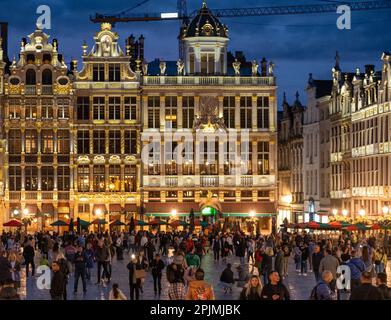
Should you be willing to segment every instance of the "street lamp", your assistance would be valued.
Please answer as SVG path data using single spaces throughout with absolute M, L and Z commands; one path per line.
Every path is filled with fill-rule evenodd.
M 24 216 L 28 216 L 29 212 L 30 211 L 26 208 L 24 209 L 23 210 L 23 214 Z
M 388 206 L 384 206 L 382 209 L 383 214 L 386 215 L 389 213 L 389 207 Z
M 177 210 L 174 209 L 171 211 L 171 214 L 174 218 L 177 214 Z
M 332 213 L 335 217 L 337 215 L 338 211 L 335 207 L 333 210 L 332 208 Z
M 255 211 L 253 210 L 252 209 L 249 213 L 249 215 L 251 218 L 255 217 Z
M 19 214 L 19 210 L 17 209 L 16 208 L 13 212 L 14 217 L 15 216 L 18 216 Z
M 345 209 L 342 210 L 342 214 L 345 218 L 348 214 L 348 211 Z
M 366 216 L 365 215 L 365 210 L 364 209 L 360 209 L 359 211 L 359 215 L 362 217 Z

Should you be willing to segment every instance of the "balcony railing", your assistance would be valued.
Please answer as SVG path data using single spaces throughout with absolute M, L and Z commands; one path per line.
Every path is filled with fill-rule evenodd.
M 45 95 L 51 95 L 53 94 L 53 90 L 52 85 L 42 85 L 42 94 Z
M 69 200 L 69 192 L 58 192 L 58 200 Z
M 36 86 L 34 85 L 26 85 L 25 88 L 25 94 L 28 95 L 35 95 L 36 93 Z
M 42 192 L 42 199 L 45 200 L 52 200 L 53 198 L 53 192 Z
M 203 187 L 218 187 L 219 185 L 219 177 L 217 176 L 201 176 L 200 179 L 200 185 Z
M 16 192 L 12 191 L 11 193 L 10 191 L 10 200 L 21 200 L 21 192 Z
M 167 187 L 174 187 L 178 186 L 178 177 L 167 177 L 166 175 L 165 179 L 165 183 Z
M 220 76 L 144 76 L 143 80 L 145 85 L 255 85 L 260 86 L 258 85 L 270 86 L 275 84 L 274 77 L 242 77 Z
M 253 186 L 253 176 L 242 176 L 241 179 L 241 185 L 243 186 L 247 186 L 249 187 Z
M 37 198 L 37 192 L 26 192 L 25 195 L 26 200 L 36 200 Z

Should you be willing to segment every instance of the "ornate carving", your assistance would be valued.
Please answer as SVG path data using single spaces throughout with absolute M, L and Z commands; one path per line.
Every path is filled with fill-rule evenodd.
M 177 62 L 177 73 L 179 76 L 183 75 L 184 67 L 184 63 L 180 58 Z
M 269 76 L 273 76 L 274 74 L 274 68 L 275 66 L 273 62 L 271 61 L 269 65 L 269 70 L 268 70 L 269 72 Z
M 233 68 L 234 68 L 235 74 L 236 76 L 240 76 L 240 68 L 241 64 L 236 58 L 235 60 L 232 64 Z
M 218 113 L 218 98 L 209 96 L 205 96 L 200 98 L 200 113 L 197 117 L 195 121 L 194 126 L 195 130 L 200 129 L 204 131 L 215 131 L 219 129 L 226 129 L 223 118 L 219 118 Z
M 166 62 L 162 61 L 161 61 L 159 65 L 160 71 L 160 75 L 164 76 L 166 71 Z
M 252 76 L 257 76 L 258 72 L 258 68 L 259 66 L 256 60 L 253 60 L 252 63 Z

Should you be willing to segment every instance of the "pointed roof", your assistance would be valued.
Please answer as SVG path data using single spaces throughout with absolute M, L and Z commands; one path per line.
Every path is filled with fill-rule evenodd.
M 300 94 L 299 96 L 298 90 L 295 95 L 296 99 L 292 107 L 292 109 L 294 112 L 297 111 L 302 111 L 304 108 L 299 99 Z
M 181 38 L 198 37 L 219 37 L 228 38 L 228 30 L 226 26 L 220 22 L 218 18 L 214 16 L 210 9 L 207 6 L 206 1 L 203 1 L 202 7 L 194 19 L 189 23 L 187 27 L 182 28 L 181 33 Z

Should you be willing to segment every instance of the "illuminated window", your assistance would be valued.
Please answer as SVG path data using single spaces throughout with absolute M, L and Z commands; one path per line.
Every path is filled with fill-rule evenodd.
M 261 175 L 267 175 L 270 173 L 269 164 L 269 142 L 261 141 L 260 140 L 257 144 L 258 151 L 257 149 L 258 163 L 257 165 L 258 169 L 258 174 Z
M 93 100 L 93 119 L 96 120 L 104 120 L 105 118 L 105 98 L 103 97 L 94 97 Z
M 148 128 L 160 128 L 160 97 L 158 96 L 154 96 L 152 97 L 148 97 Z
M 12 191 L 17 191 L 21 190 L 21 167 L 19 166 L 11 166 L 10 165 L 8 175 L 9 173 L 9 190 Z
M 233 96 L 229 96 L 231 97 L 224 97 L 223 102 L 223 112 L 224 122 L 227 128 L 235 128 L 235 97 Z
M 78 186 L 78 191 L 83 192 L 88 192 L 90 187 L 89 186 L 90 177 L 89 173 L 90 173 L 89 165 L 81 165 L 77 167 Z
M 12 129 L 14 130 L 10 130 L 8 134 L 8 150 L 9 154 L 19 154 L 22 152 L 21 137 L 21 132 L 20 130 L 16 130 Z
M 41 169 L 41 189 L 44 191 L 52 191 L 54 187 L 54 170 L 53 166 L 43 166 Z
M 69 166 L 58 166 L 57 172 L 57 176 L 58 186 L 57 186 L 59 191 L 68 191 L 70 188 L 70 170 Z
M 94 192 L 104 192 L 105 190 L 106 185 L 105 184 L 105 166 L 103 165 L 95 165 L 93 168 L 93 188 Z
M 57 99 L 58 113 L 58 119 L 69 119 L 69 113 L 70 105 L 69 107 L 70 102 L 69 99 Z
M 36 119 L 37 117 L 37 103 L 35 99 L 26 99 L 25 102 L 25 118 L 28 119 Z
M 188 129 L 193 127 L 194 117 L 194 97 L 185 96 L 184 98 L 183 96 L 183 102 L 182 121 L 183 119 L 182 127 Z
M 25 132 L 25 152 L 28 154 L 34 154 L 38 152 L 38 139 L 37 132 L 36 130 L 28 129 Z
M 67 130 L 58 130 L 57 133 L 57 150 L 58 154 L 69 154 L 70 152 L 70 138 L 69 131 Z M 89 140 L 88 143 L 89 145 Z
M 45 154 L 50 154 L 54 152 L 54 142 L 53 131 L 51 130 L 42 130 L 41 133 L 41 143 L 42 153 Z
M 121 181 L 120 176 L 121 170 L 119 165 L 111 165 L 109 168 L 109 191 L 112 192 L 119 192 L 121 189 Z
M 9 118 L 12 119 L 20 119 L 21 115 L 21 113 L 20 100 L 16 99 L 10 99 L 9 102 Z
M 169 96 L 165 98 L 165 127 L 167 128 L 176 129 L 177 127 L 177 97 Z
M 34 191 L 38 190 L 38 168 L 35 166 L 26 166 L 25 169 L 25 190 L 28 191 Z
M 126 165 L 125 167 L 124 184 L 125 192 L 135 192 L 136 190 L 137 185 L 136 184 L 136 166 L 134 165 Z

